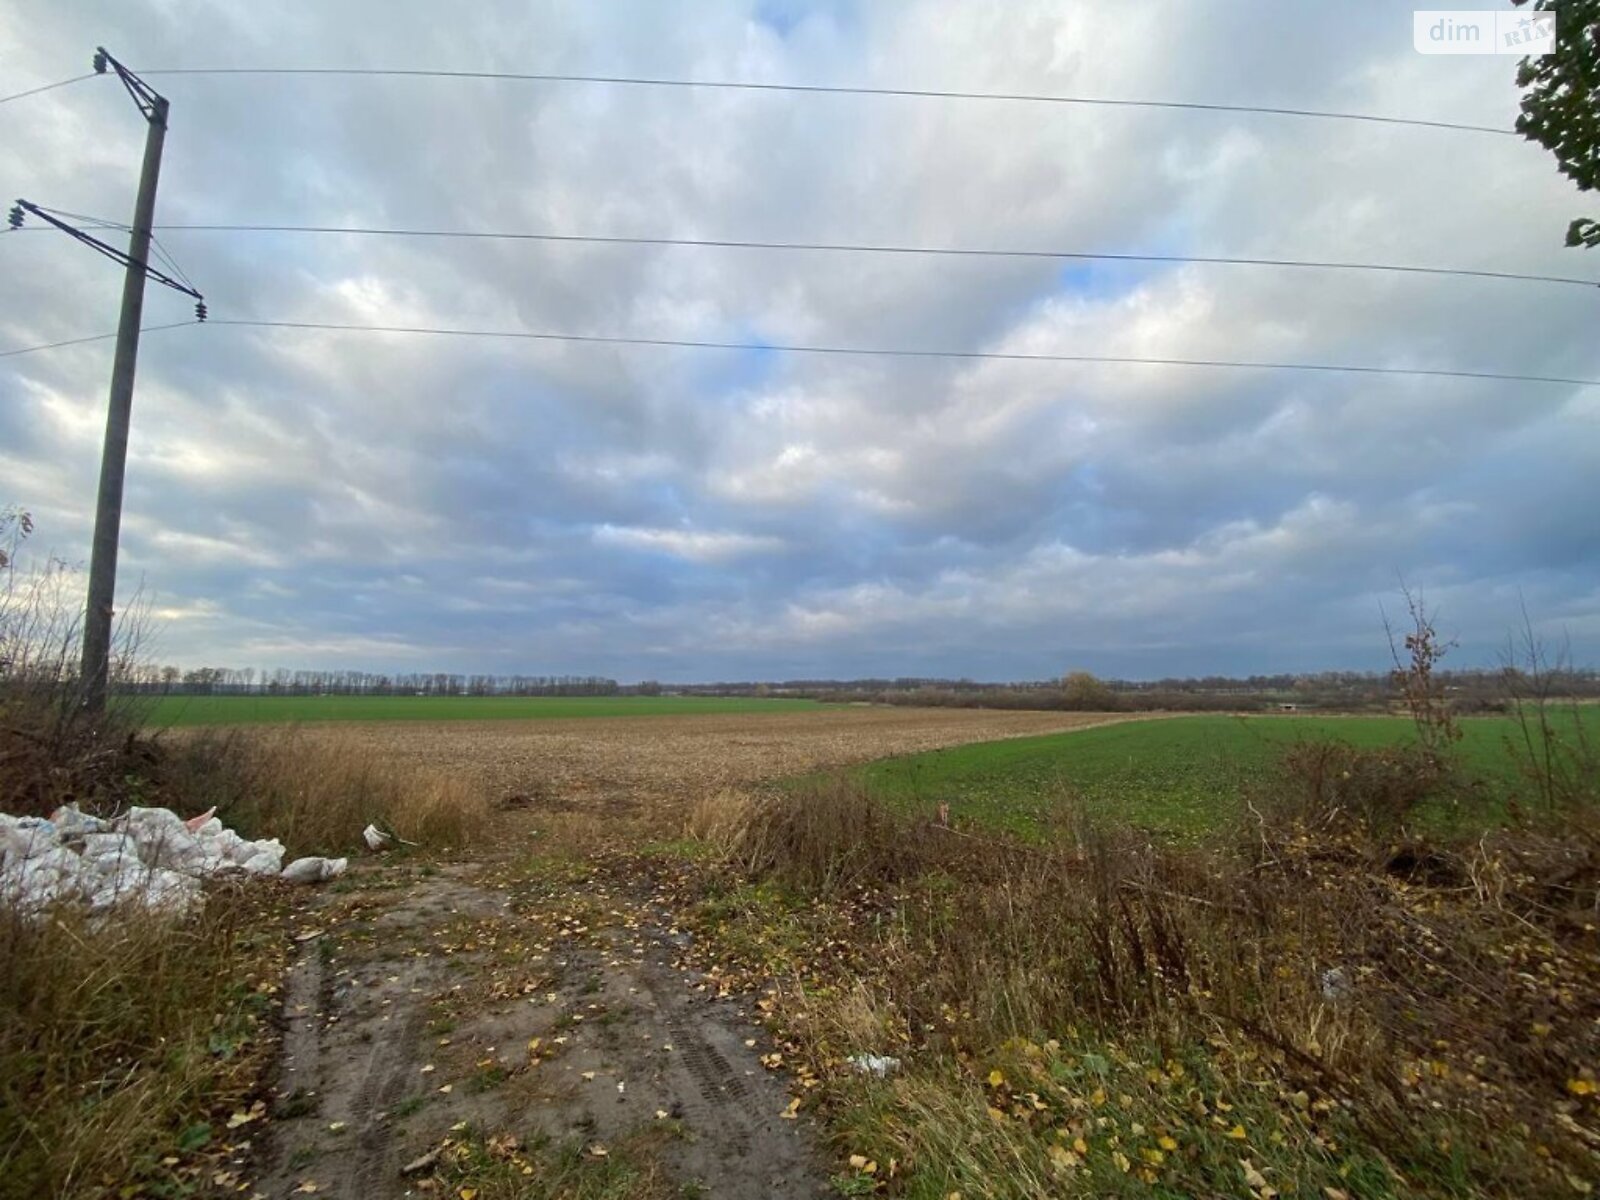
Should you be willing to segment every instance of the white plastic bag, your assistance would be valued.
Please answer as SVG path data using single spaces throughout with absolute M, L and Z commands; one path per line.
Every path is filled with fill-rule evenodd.
M 119 823 L 136 842 L 141 860 L 150 866 L 172 870 L 188 875 L 203 874 L 206 856 L 199 840 L 176 814 L 167 809 L 133 807 Z
M 88 834 L 104 832 L 110 828 L 110 823 L 100 818 L 83 814 L 74 801 L 60 807 L 51 815 L 50 822 L 56 829 L 61 839 L 69 839 Z
M 28 859 L 9 862 L 0 874 L 0 902 L 28 913 L 36 912 L 58 901 L 74 899 L 82 894 L 82 865 L 78 856 L 65 848 L 57 846 L 35 854 Z
M 0 813 L 0 858 L 7 862 L 21 862 L 37 854 L 56 847 L 59 843 L 58 833 L 54 825 L 44 819 L 35 817 L 15 817 Z
M 303 857 L 292 862 L 282 870 L 282 878 L 289 882 L 304 883 L 315 883 L 335 878 L 343 874 L 348 866 L 348 858 L 331 859 L 320 857 Z

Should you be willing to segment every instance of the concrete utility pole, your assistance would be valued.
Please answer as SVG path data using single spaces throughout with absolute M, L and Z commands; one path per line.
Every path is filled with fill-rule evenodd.
M 196 321 L 205 321 L 207 314 L 203 296 L 194 287 L 148 264 L 155 204 L 169 105 L 162 97 L 100 47 L 93 58 L 97 74 L 113 69 L 147 121 L 147 138 L 128 252 L 124 253 L 35 204 L 19 199 L 8 218 L 12 229 L 20 228 L 27 213 L 34 215 L 125 267 L 125 280 L 110 391 L 91 555 L 81 661 L 82 706 L 93 715 L 104 711 L 109 687 L 117 559 L 132 400 L 146 278 L 194 298 Z
M 158 180 L 167 122 L 168 102 L 99 47 L 94 62 L 97 73 L 111 65 L 147 119 L 147 138 L 131 233 L 109 399 L 90 564 L 81 671 L 84 708 L 93 713 L 103 712 L 108 692 L 117 563 L 128 438 L 145 284 Z

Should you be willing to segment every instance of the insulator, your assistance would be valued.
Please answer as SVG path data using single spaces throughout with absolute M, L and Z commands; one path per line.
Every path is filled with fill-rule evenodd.
M 198 301 L 195 306 L 195 313 L 197 322 L 203 322 L 207 319 L 208 311 L 206 304 L 202 301 Z
M 12 230 L 18 229 L 22 226 L 24 219 L 24 211 L 19 203 L 10 209 L 8 216 L 9 225 Z
M 97 50 L 93 58 L 93 68 L 96 74 L 105 74 L 108 65 L 107 56 L 104 50 Z

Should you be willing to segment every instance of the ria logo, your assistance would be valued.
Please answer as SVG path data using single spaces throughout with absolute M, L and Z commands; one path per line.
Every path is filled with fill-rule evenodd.
M 1498 12 L 1479 10 L 1422 10 L 1413 13 L 1413 36 L 1415 49 L 1422 54 L 1497 54 L 1518 56 L 1540 56 L 1554 52 L 1556 32 L 1556 12 L 1552 10 L 1532 12 Z

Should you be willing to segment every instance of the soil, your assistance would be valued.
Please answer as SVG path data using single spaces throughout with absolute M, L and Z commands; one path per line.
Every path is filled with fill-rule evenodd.
M 587 881 L 582 912 L 599 914 L 604 924 L 563 914 L 569 897 L 556 887 L 537 905 L 517 903 L 504 878 L 481 866 L 456 866 L 431 876 L 368 870 L 346 891 L 328 894 L 301 915 L 299 953 L 286 985 L 284 1041 L 263 1173 L 254 1192 L 272 1198 L 310 1194 L 364 1200 L 442 1194 L 430 1168 L 404 1173 L 466 1127 L 525 1143 L 540 1137 L 604 1150 L 653 1127 L 669 1131 L 650 1165 L 672 1193 L 714 1197 L 792 1200 L 826 1194 L 828 1173 L 807 1115 L 784 1117 L 792 1098 L 784 1076 L 764 1069 L 759 1056 L 771 1048 L 746 997 L 718 996 L 714 981 L 678 964 L 688 939 L 646 892 Z
M 1089 713 L 839 706 L 820 709 L 717 716 L 628 717 L 530 721 L 342 723 L 320 727 L 327 737 L 358 736 L 393 760 L 451 773 L 482 786 L 496 797 L 531 795 L 547 803 L 608 809 L 690 799 L 704 792 L 885 757 L 969 743 L 1080 729 L 1129 718 Z

